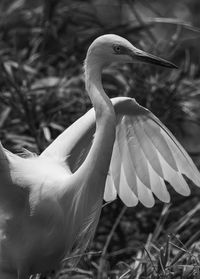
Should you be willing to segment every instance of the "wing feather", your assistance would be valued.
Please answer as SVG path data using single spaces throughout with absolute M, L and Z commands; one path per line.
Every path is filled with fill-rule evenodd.
M 138 192 L 138 197 L 140 201 L 144 206 L 148 207 L 152 207 L 155 203 L 154 196 L 153 198 L 152 191 L 148 188 L 141 182 L 139 178 L 137 178 Z
M 176 192 L 177 192 L 184 196 L 188 196 L 190 194 L 190 190 L 188 185 L 184 179 L 180 172 L 176 172 L 174 169 L 169 166 L 160 154 L 158 151 L 158 155 L 161 162 L 162 166 L 164 170 L 164 179 L 169 182 Z
M 126 177 L 125 175 L 123 165 L 121 168 L 120 182 L 118 192 L 118 194 L 120 198 L 124 203 L 127 207 L 136 206 L 138 202 L 138 200 L 134 193 L 130 188 L 127 182 Z
M 111 161 L 110 168 L 110 172 L 112 176 L 115 187 L 118 192 L 119 189 L 120 178 L 121 168 L 121 158 L 119 150 L 119 146 L 117 141 L 116 140 L 113 147 L 113 151 Z
M 108 202 L 115 200 L 117 196 L 117 192 L 115 187 L 114 184 L 112 175 L 109 173 L 106 180 L 106 184 L 104 194 L 104 199 L 107 203 Z
M 174 158 L 172 152 L 166 142 L 161 132 L 161 131 L 160 127 L 156 125 L 156 123 L 152 121 L 152 120 L 145 117 L 144 121 L 143 122 L 143 128 L 155 147 L 160 153 L 168 164 L 174 169 L 177 171 L 178 169 Z
M 124 121 L 121 125 L 126 127 L 126 140 L 128 144 L 129 151 L 135 171 L 137 175 L 141 182 L 149 188 L 150 188 L 150 179 L 148 169 L 147 161 L 141 148 L 135 133 L 134 132 L 134 127 L 131 122 L 129 117 L 125 117 L 124 120 Z
M 152 167 L 150 163 L 148 161 L 149 166 L 150 176 L 152 190 L 153 192 L 157 197 L 159 199 L 163 202 L 169 203 L 170 201 L 170 196 L 165 184 L 164 179 L 161 178 L 155 171 Z
M 171 140 L 170 139 L 169 135 L 162 130 L 162 133 L 164 137 L 165 137 L 168 144 L 173 153 L 176 158 L 177 165 L 180 172 L 184 174 L 193 181 L 196 185 L 200 185 L 200 181 L 199 172 L 195 165 L 194 164 L 191 159 L 182 147 L 178 142 L 174 143 L 174 139 L 173 141 Z
M 124 173 L 126 177 L 127 182 L 129 186 L 136 196 L 138 196 L 137 189 L 136 171 L 129 151 L 128 143 L 126 139 L 126 133 L 124 125 L 122 125 L 124 124 L 120 125 L 120 129 L 117 129 L 120 131 L 117 131 L 117 135 L 119 146 L 120 153 L 122 162 L 123 162 L 123 167 Z
M 159 176 L 163 178 L 164 177 L 160 161 L 159 160 L 156 150 L 152 142 L 149 138 L 142 126 L 142 122 L 139 117 L 138 120 L 139 121 L 134 121 L 134 119 L 132 119 L 133 124 L 134 126 L 134 130 L 135 132 L 142 149 L 146 157 L 146 158 L 154 170 L 155 171 L 157 172 Z
M 190 195 L 190 189 L 182 174 L 184 174 L 199 186 L 200 186 L 200 176 L 198 171 L 188 154 L 168 130 L 152 113 L 138 105 L 136 110 L 133 113 L 133 115 L 127 115 L 123 116 L 117 126 L 116 140 L 119 145 L 120 160 L 123 167 L 123 172 L 120 172 L 121 177 L 117 189 L 118 194 L 127 205 L 131 206 L 131 196 L 128 190 L 127 184 L 132 191 L 142 204 L 148 207 L 153 206 L 155 201 L 152 193 L 164 202 L 170 202 L 170 196 L 165 184 L 165 180 L 180 194 L 186 196 Z M 126 197 L 127 193 L 129 193 L 129 199 Z M 121 185 L 126 185 L 125 187 L 121 187 Z
M 119 97 L 111 99 L 116 113 L 116 139 L 114 144 L 110 166 L 105 188 L 104 200 L 109 201 L 115 199 L 117 194 L 127 206 L 133 206 L 137 204 L 138 200 L 146 206 L 150 207 L 154 205 L 154 195 L 163 202 L 170 202 L 170 196 L 164 181 L 167 181 L 179 193 L 185 196 L 189 195 L 190 191 L 188 184 L 185 180 L 184 175 L 194 182 L 200 188 L 200 173 L 187 153 L 181 145 L 166 127 L 148 110 L 137 103 L 134 99 L 123 97 Z M 73 127 L 63 133 L 42 155 L 45 156 L 54 156 L 54 154 L 63 154 L 66 164 L 72 171 L 77 169 L 85 160 L 92 144 L 93 134 L 95 137 L 95 115 L 93 109 L 79 120 L 73 124 Z M 69 143 L 66 142 L 69 137 Z

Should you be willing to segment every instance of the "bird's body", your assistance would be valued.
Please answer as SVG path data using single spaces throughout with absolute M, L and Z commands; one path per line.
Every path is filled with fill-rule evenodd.
M 169 202 L 170 197 L 165 185 L 165 179 L 181 194 L 188 195 L 189 189 L 182 175 L 183 174 L 190 178 L 195 184 L 200 185 L 200 174 L 185 151 L 171 134 L 153 114 L 138 104 L 134 99 L 122 97 L 110 100 L 105 93 L 101 81 L 101 74 L 102 68 L 112 61 L 125 62 L 131 62 L 137 60 L 146 61 L 170 67 L 174 67 L 171 63 L 147 54 L 135 48 L 126 40 L 115 35 L 106 35 L 95 40 L 88 50 L 85 65 L 86 88 L 94 108 L 84 115 L 65 131 L 38 157 L 21 158 L 0 147 L 0 168 L 1 174 L 0 197 L 0 279 L 26 279 L 32 274 L 48 271 L 57 267 L 61 259 L 75 250 L 83 251 L 92 238 L 100 216 L 103 199 L 112 200 L 116 198 L 117 193 L 126 205 L 133 206 L 137 204 L 138 200 L 148 207 L 154 206 L 154 199 L 152 192 L 163 202 Z
M 12 156 L 13 175 L 12 180 L 18 185 L 23 185 L 15 195 L 16 200 L 10 204 L 6 204 L 5 213 L 5 224 L 3 224 L 2 233 L 6 233 L 6 237 L 1 243 L 2 247 L 1 252 L 1 260 L 5 261 L 5 268 L 3 264 L 3 270 L 12 268 L 16 274 L 16 269 L 22 270 L 29 273 L 36 273 L 44 270 L 47 261 L 50 267 L 58 264 L 58 260 L 63 253 L 64 233 L 64 217 L 59 202 L 59 197 L 61 189 L 63 186 L 63 179 L 66 175 L 62 167 L 56 164 L 33 157 L 26 159 Z M 56 178 L 56 174 L 60 175 Z M 12 196 L 12 188 L 10 194 Z

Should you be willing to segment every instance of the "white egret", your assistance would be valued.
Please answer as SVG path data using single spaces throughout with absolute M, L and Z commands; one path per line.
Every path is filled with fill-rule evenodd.
M 147 62 L 171 68 L 175 67 L 172 63 L 144 52 L 134 47 L 130 42 L 123 38 L 115 35 L 105 35 L 96 39 L 89 48 L 85 62 L 85 78 L 86 88 L 94 108 L 84 115 L 65 131 L 38 157 L 21 158 L 0 147 L 0 174 L 1 178 L 0 193 L 0 207 L 1 211 L 0 228 L 0 279 L 27 279 L 30 275 L 50 270 L 56 267 L 65 255 L 69 255 L 74 247 L 83 252 L 92 238 L 100 216 L 103 198 L 107 201 L 114 200 L 118 194 L 122 201 L 128 206 L 135 206 L 139 201 L 147 207 L 152 207 L 154 203 L 154 195 L 164 202 L 169 202 L 170 197 L 164 181 L 168 181 L 177 192 L 185 196 L 189 195 L 190 190 L 183 176 L 185 175 L 200 187 L 200 174 L 188 154 L 163 124 L 149 111 L 137 103 L 134 99 L 123 97 L 110 100 L 104 91 L 101 80 L 101 71 L 108 64 L 112 62 Z

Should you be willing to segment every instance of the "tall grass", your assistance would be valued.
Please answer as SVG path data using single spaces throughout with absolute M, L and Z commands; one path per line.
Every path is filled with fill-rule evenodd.
M 115 64 L 103 72 L 103 81 L 106 91 L 110 97 L 119 96 L 130 96 L 154 112 L 171 130 L 181 140 L 187 135 L 188 123 L 199 123 L 200 80 L 199 56 L 194 41 L 199 39 L 198 28 L 194 28 L 191 21 L 186 21 L 183 14 L 182 19 L 174 19 L 173 12 L 179 11 L 178 4 L 168 3 L 168 13 L 165 13 L 166 1 L 157 2 L 139 1 L 105 1 L 39 0 L 35 1 L 15 0 L 9 1 L 3 0 L 0 4 L 0 130 L 0 137 L 5 147 L 14 151 L 19 151 L 25 148 L 33 152 L 39 153 L 59 134 L 85 112 L 91 106 L 85 90 L 82 66 L 87 49 L 92 40 L 101 34 L 114 33 L 124 36 L 139 47 L 173 61 L 179 65 L 179 71 L 173 71 L 142 65 L 124 65 L 117 69 Z M 126 209 L 117 201 L 104 207 L 100 223 L 90 252 L 85 255 L 78 268 L 73 271 L 67 260 L 63 263 L 63 268 L 59 274 L 61 278 L 199 278 L 199 243 L 198 224 L 199 220 L 198 191 L 186 201 L 173 193 L 173 206 L 165 207 L 161 213 L 162 205 L 158 202 L 153 210 L 145 209 L 141 206 L 131 209 Z M 199 24 L 193 7 L 199 0 L 193 1 L 190 6 L 184 5 L 186 13 Z M 195 12 L 198 14 L 198 4 Z M 199 149 L 195 155 L 199 156 Z

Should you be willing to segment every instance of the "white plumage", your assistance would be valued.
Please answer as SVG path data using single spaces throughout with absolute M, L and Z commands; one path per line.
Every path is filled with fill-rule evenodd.
M 81 252 L 86 248 L 92 238 L 100 216 L 103 197 L 107 201 L 114 200 L 118 195 L 127 206 L 135 206 L 139 201 L 147 207 L 153 207 L 155 196 L 163 202 L 169 202 L 170 197 L 164 182 L 168 181 L 177 192 L 183 195 L 188 195 L 190 191 L 183 174 L 200 187 L 200 174 L 189 156 L 163 124 L 149 111 L 138 104 L 134 99 L 123 97 L 110 100 L 104 92 L 101 81 L 101 72 L 103 67 L 114 61 L 131 63 L 137 61 L 152 63 L 173 68 L 173 64 L 162 59 L 148 54 L 133 47 L 131 43 L 117 35 L 105 35 L 96 39 L 90 47 L 87 54 L 85 65 L 86 88 L 94 107 L 65 131 L 38 157 L 21 158 L 7 151 L 0 145 L 0 267 L 0 279 L 26 279 L 32 274 L 49 271 L 50 269 L 57 268 L 61 259 L 65 256 L 77 251 Z

